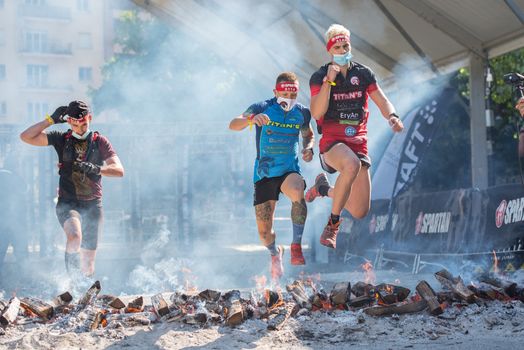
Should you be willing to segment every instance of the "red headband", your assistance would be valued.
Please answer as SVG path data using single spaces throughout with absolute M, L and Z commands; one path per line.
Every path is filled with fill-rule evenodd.
M 277 84 L 275 89 L 280 92 L 298 92 L 299 88 L 299 86 L 298 82 L 294 82 L 284 81 Z
M 350 36 L 345 34 L 339 34 L 334 36 L 327 42 L 326 47 L 328 52 L 334 44 L 341 42 L 350 42 Z

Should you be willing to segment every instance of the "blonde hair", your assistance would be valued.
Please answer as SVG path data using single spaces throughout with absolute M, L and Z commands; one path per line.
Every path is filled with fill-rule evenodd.
M 326 42 L 327 42 L 332 38 L 337 35 L 342 34 L 349 36 L 350 36 L 350 31 L 345 27 L 339 24 L 332 24 L 328 29 L 325 34 Z

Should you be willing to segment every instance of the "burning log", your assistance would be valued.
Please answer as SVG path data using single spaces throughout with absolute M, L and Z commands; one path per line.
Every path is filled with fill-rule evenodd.
M 349 282 L 344 282 L 340 283 L 337 283 L 334 285 L 332 290 L 330 294 L 330 299 L 333 305 L 337 306 L 342 304 L 345 308 L 347 303 L 350 299 L 351 290 L 351 286 Z
M 517 296 L 517 283 L 505 280 L 492 276 L 485 276 L 480 279 L 480 281 L 494 286 L 503 290 L 509 297 L 513 297 Z
M 469 303 L 471 303 L 475 300 L 475 296 L 473 292 L 466 287 L 463 282 L 461 276 L 455 277 L 448 271 L 444 269 L 434 274 L 436 279 L 441 283 L 443 287 L 453 291 L 459 298 Z
M 331 310 L 332 308 L 331 303 L 328 296 L 325 291 L 321 288 L 313 297 L 312 304 L 316 310 Z
M 376 306 L 364 309 L 365 313 L 371 316 L 385 316 L 395 314 L 400 314 L 413 313 L 422 311 L 427 308 L 427 303 L 424 299 L 416 302 L 393 304 L 395 305 L 380 306 Z
M 54 314 L 54 309 L 52 305 L 46 303 L 35 298 L 26 297 L 26 298 L 21 299 L 20 304 L 21 307 L 37 315 L 46 321 L 52 318 Z
M 451 304 L 454 302 L 460 301 L 452 291 L 440 291 L 436 293 L 436 294 L 438 302 L 442 304 L 443 303 L 445 302 Z
M 429 310 L 431 315 L 438 315 L 443 313 L 443 310 L 436 296 L 434 291 L 429 284 L 425 281 L 421 281 L 416 287 L 416 289 L 419 294 L 428 304 Z
M 183 322 L 187 323 L 188 324 L 197 325 L 206 323 L 208 320 L 208 315 L 205 313 L 201 312 L 194 314 L 186 315 L 182 318 Z
M 286 286 L 286 289 L 291 295 L 295 301 L 301 308 L 305 308 L 310 310 L 312 306 L 306 293 L 304 286 L 302 282 L 298 280 L 296 280 L 291 284 Z
M 88 308 L 85 312 L 86 317 L 85 320 L 84 326 L 87 330 L 92 331 L 96 330 L 100 325 L 102 323 L 103 317 L 103 313 L 100 309 L 96 308 Z
M 219 298 L 220 300 L 221 293 L 218 291 L 217 291 L 206 289 L 198 294 L 199 297 L 207 301 L 212 302 L 218 302 Z
M 232 290 L 224 295 L 224 299 L 226 300 L 226 304 L 227 308 L 226 317 L 225 321 L 227 325 L 233 327 L 242 323 L 244 315 L 243 314 L 243 310 L 242 305 L 240 301 L 240 290 Z
M 141 296 L 140 296 L 129 302 L 126 309 L 125 310 L 126 313 L 137 313 L 143 311 L 144 305 L 143 297 Z
M 400 286 L 393 285 L 387 284 L 381 284 L 374 287 L 375 291 L 379 293 L 380 297 L 384 298 L 389 302 L 385 302 L 388 304 L 404 301 L 408 297 L 411 292 L 411 290 L 407 288 Z
M 115 309 L 119 309 L 118 310 L 125 308 L 125 305 L 121 299 L 117 297 L 116 296 L 113 300 L 108 303 L 109 306 Z
M 128 326 L 143 325 L 151 325 L 149 324 L 157 319 L 155 314 L 151 312 L 138 312 L 140 313 L 122 314 L 113 314 L 105 315 L 105 318 L 108 323 L 121 321 L 123 323 Z
M 67 291 L 63 293 L 54 298 L 53 301 L 54 305 L 58 307 L 58 306 L 62 306 L 67 305 L 72 302 L 73 298 L 71 294 Z
M 6 327 L 11 323 L 13 323 L 16 319 L 21 304 L 20 300 L 16 297 L 13 297 L 10 301 L 8 305 L 5 307 L 0 315 L 0 325 L 5 328 Z
M 502 288 L 499 288 L 487 283 L 482 282 L 475 284 L 468 285 L 468 289 L 472 291 L 476 296 L 484 299 L 505 301 L 510 300 L 510 297 L 506 294 Z
M 79 300 L 78 305 L 82 308 L 92 303 L 92 302 L 96 297 L 99 293 L 101 289 L 101 286 L 99 281 L 95 281 L 93 285 L 87 290 L 83 297 Z
M 112 295 L 101 295 L 96 298 L 101 301 L 106 305 L 112 308 L 120 310 L 121 309 L 125 308 L 126 306 L 121 299 Z
M 299 311 L 300 307 L 298 304 L 292 302 L 285 304 L 285 306 L 278 308 L 276 313 L 271 314 L 268 318 L 268 322 L 267 329 L 270 330 L 279 330 L 285 323 L 293 313 L 297 313 Z
M 353 294 L 357 297 L 363 296 L 366 295 L 366 296 L 371 294 L 375 287 L 373 285 L 359 281 L 360 282 L 358 282 L 352 286 L 351 290 Z
M 163 297 L 161 293 L 154 295 L 151 299 L 151 300 L 155 313 L 160 317 L 167 315 L 170 311 L 167 303 Z
M 360 308 L 366 306 L 370 306 L 375 300 L 375 298 L 371 296 L 367 295 L 363 295 L 358 297 L 350 299 L 348 306 L 355 308 Z
M 267 308 L 270 310 L 274 308 L 282 306 L 284 302 L 283 301 L 283 297 L 281 292 L 274 291 L 267 289 L 266 289 L 264 293 Z

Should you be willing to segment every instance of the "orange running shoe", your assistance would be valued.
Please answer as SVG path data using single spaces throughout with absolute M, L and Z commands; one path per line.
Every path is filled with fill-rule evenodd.
M 330 185 L 327 176 L 325 173 L 321 173 L 316 177 L 314 185 L 306 192 L 305 198 L 306 202 L 311 202 L 318 197 L 322 196 L 319 191 L 320 186 L 327 186 L 329 189 Z
M 272 280 L 277 281 L 283 276 L 284 270 L 282 262 L 283 261 L 283 257 L 284 249 L 282 246 L 277 246 L 278 254 L 273 256 L 272 254 L 271 259 L 271 272 Z
M 303 255 L 302 250 L 301 244 L 297 243 L 292 243 L 291 246 L 291 265 L 305 265 L 305 259 Z
M 323 231 L 320 238 L 320 243 L 325 246 L 331 248 L 336 249 L 336 238 L 339 231 L 339 227 L 341 222 L 341 220 L 336 223 L 337 224 L 332 224 L 331 219 L 332 218 L 330 218 L 327 225 L 326 226 Z

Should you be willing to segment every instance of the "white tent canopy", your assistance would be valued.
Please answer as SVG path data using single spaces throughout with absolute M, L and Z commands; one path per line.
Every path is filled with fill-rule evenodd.
M 331 23 L 343 24 L 350 29 L 354 57 L 375 71 L 385 89 L 394 88 L 397 77 L 409 70 L 414 80 L 431 78 L 438 74 L 469 65 L 471 69 L 471 126 L 473 185 L 482 188 L 487 187 L 486 121 L 484 107 L 484 79 L 486 59 L 524 46 L 524 0 L 265 0 L 132 0 L 137 4 L 204 43 L 227 62 L 234 64 L 241 70 L 253 75 L 263 83 L 273 84 L 275 76 L 286 69 L 297 73 L 302 81 L 308 81 L 311 74 L 328 60 L 323 35 Z

